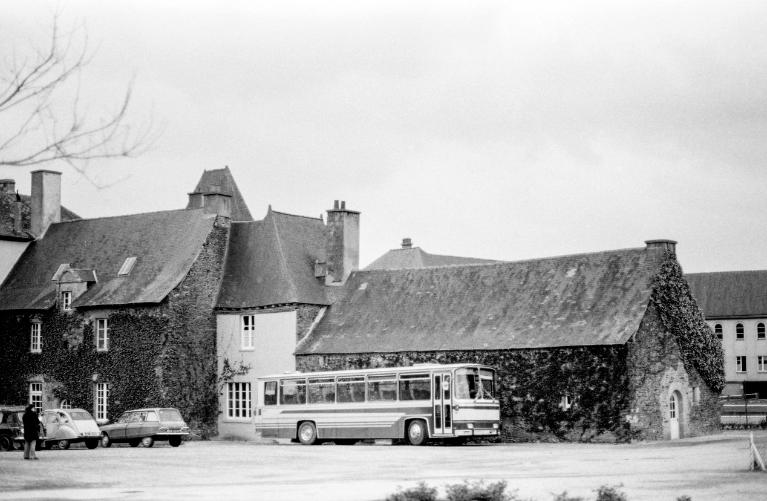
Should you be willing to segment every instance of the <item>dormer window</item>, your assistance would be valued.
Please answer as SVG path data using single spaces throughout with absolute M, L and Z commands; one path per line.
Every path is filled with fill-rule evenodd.
M 127 257 L 122 266 L 118 272 L 118 276 L 125 276 L 129 275 L 135 264 L 137 257 Z
M 72 291 L 62 291 L 61 294 L 61 311 L 71 311 L 72 299 Z

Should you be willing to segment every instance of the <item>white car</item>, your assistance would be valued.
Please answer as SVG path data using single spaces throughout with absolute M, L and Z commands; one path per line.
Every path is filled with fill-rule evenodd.
M 71 443 L 84 442 L 88 449 L 95 449 L 99 444 L 101 433 L 97 424 L 89 412 L 82 409 L 50 409 L 42 411 L 41 418 L 45 436 L 40 438 L 45 449 L 50 449 L 53 445 L 57 445 L 59 449 L 68 449 Z

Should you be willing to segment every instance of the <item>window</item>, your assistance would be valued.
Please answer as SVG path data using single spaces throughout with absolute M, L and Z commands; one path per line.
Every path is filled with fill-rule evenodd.
M 765 324 L 760 322 L 757 326 L 757 339 L 760 340 L 764 340 L 765 338 Z
M 29 403 L 34 405 L 36 411 L 40 412 L 42 409 L 42 383 L 30 383 L 29 388 Z
M 109 333 L 108 320 L 105 318 L 96 319 L 96 345 L 97 351 L 108 351 Z
M 106 383 L 96 383 L 96 397 L 95 408 L 96 406 L 95 419 L 98 420 L 107 420 L 108 387 Z
M 254 350 L 254 331 L 255 315 L 243 315 L 241 323 L 241 350 Z
M 30 351 L 33 353 L 41 353 L 42 349 L 41 330 L 41 322 L 34 322 L 31 324 L 30 347 Z
M 724 339 L 723 338 L 723 329 L 721 324 L 716 324 L 714 328 L 714 330 L 716 337 L 720 340 Z
M 758 356 L 758 372 L 767 372 L 767 356 Z
M 744 328 L 743 324 L 738 323 L 736 326 L 736 339 L 739 340 L 743 340 L 744 338 Z
M 337 378 L 337 402 L 365 402 L 365 380 L 364 376 L 346 376 Z
M 399 384 L 399 392 L 401 400 L 431 400 L 431 383 L 429 373 L 425 374 L 404 374 L 400 375 Z M 465 398 L 462 395 L 457 398 Z
M 397 385 L 396 374 L 391 374 L 379 375 L 368 375 L 368 401 L 397 401 Z
M 745 356 L 736 356 L 736 372 L 747 372 L 747 357 Z
M 312 378 L 308 379 L 308 403 L 335 403 L 335 381 L 333 377 L 328 378 Z
M 61 294 L 61 311 L 71 311 L 72 295 L 72 291 L 63 291 Z
M 231 382 L 227 384 L 227 417 L 231 419 L 251 419 L 251 387 L 250 383 L 240 382 Z
M 125 276 L 129 275 L 136 262 L 136 257 L 128 257 L 126 259 L 118 272 L 118 276 Z
M 673 393 L 670 397 L 669 402 L 669 418 L 672 419 L 676 419 L 677 415 L 676 404 L 676 399 Z
M 277 405 L 277 381 L 267 381 L 264 386 L 264 405 Z
M 306 379 L 293 379 L 291 380 L 280 380 L 280 404 L 286 405 L 301 404 L 306 404 Z

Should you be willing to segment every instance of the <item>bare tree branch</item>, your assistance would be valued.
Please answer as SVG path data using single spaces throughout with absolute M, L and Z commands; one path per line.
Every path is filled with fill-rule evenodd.
M 54 14 L 49 41 L 44 49 L 31 47 L 27 57 L 19 59 L 15 49 L 10 60 L 0 64 L 0 166 L 26 167 L 61 161 L 65 162 L 82 174 L 91 160 L 138 156 L 152 146 L 161 133 L 152 119 L 145 120 L 139 127 L 131 127 L 128 114 L 133 92 L 133 78 L 129 83 L 117 109 L 96 119 L 81 106 L 81 81 L 84 70 L 93 57 L 88 47 L 88 37 L 83 25 L 62 35 L 59 14 Z

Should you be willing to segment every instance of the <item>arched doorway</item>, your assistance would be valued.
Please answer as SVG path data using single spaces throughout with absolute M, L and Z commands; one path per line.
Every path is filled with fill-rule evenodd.
M 681 399 L 678 391 L 674 391 L 670 393 L 668 405 L 669 429 L 669 438 L 672 440 L 680 438 L 680 420 L 681 408 L 680 403 Z

